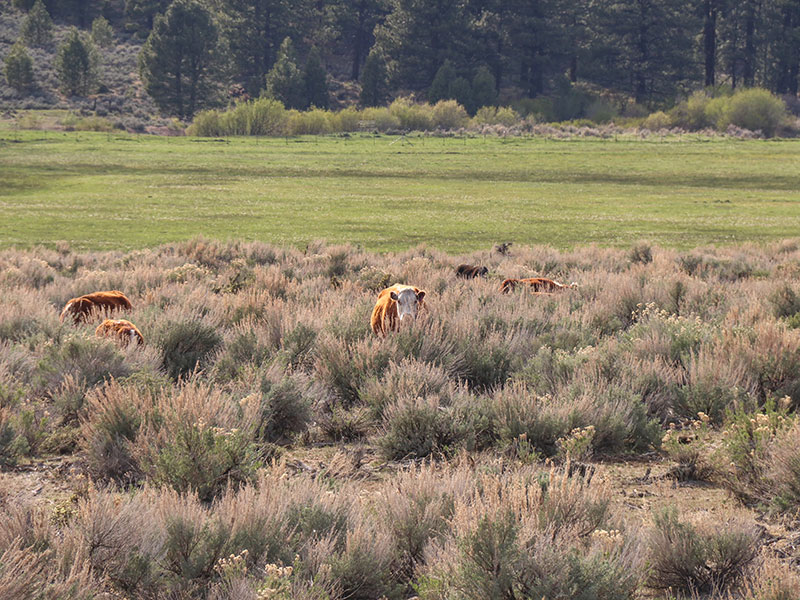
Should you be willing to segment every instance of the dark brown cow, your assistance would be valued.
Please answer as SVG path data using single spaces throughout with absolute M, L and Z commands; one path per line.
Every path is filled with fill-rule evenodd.
M 456 269 L 456 276 L 467 279 L 475 278 L 479 276 L 485 276 L 488 272 L 488 268 L 484 266 L 475 266 L 467 264 L 460 264 Z
M 530 287 L 534 293 L 551 293 L 562 290 L 577 287 L 577 283 L 572 283 L 568 285 L 562 284 L 550 278 L 535 278 L 511 279 L 504 280 L 501 285 L 501 293 L 508 293 L 513 290 L 519 285 Z
M 60 317 L 62 323 L 67 316 L 73 317 L 74 323 L 86 322 L 93 313 L 111 312 L 115 310 L 125 309 L 129 310 L 132 309 L 132 305 L 128 298 L 121 292 L 117 290 L 96 292 L 72 299 L 67 302 L 62 311 Z

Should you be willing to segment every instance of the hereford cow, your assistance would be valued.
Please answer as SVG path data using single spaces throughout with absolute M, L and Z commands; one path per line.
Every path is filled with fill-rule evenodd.
M 524 278 L 522 279 L 505 279 L 501 285 L 501 293 L 508 293 L 513 290 L 519 285 L 530 287 L 534 293 L 551 293 L 562 290 L 577 287 L 577 283 L 572 283 L 568 285 L 562 284 L 549 278 Z
M 485 276 L 488 272 L 488 268 L 484 266 L 476 266 L 465 264 L 460 264 L 456 269 L 456 275 L 463 278 L 468 279 L 474 278 L 480 276 Z
M 129 321 L 121 319 L 119 320 L 105 319 L 95 330 L 96 337 L 115 337 L 124 345 L 134 341 L 138 344 L 143 344 L 144 342 L 142 334 L 134 324 Z
M 60 317 L 62 323 L 67 316 L 71 316 L 75 324 L 87 321 L 92 313 L 111 312 L 118 309 L 131 309 L 132 305 L 128 298 L 121 292 L 116 290 L 108 291 L 96 292 L 72 299 L 67 302 L 62 311 Z
M 396 331 L 399 327 L 399 322 L 406 318 L 416 319 L 417 312 L 423 305 L 423 300 L 426 292 L 412 286 L 399 284 L 395 284 L 381 291 L 371 316 L 371 327 L 376 334 L 384 335 L 389 331 Z

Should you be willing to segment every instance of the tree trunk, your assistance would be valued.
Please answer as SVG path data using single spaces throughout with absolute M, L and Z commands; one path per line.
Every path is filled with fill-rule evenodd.
M 745 46 L 744 59 L 743 82 L 746 87 L 750 87 L 754 86 L 755 74 L 756 50 L 755 45 L 756 8 L 754 0 L 748 0 L 745 15 Z
M 638 63 L 635 68 L 635 88 L 634 95 L 637 103 L 643 103 L 647 97 L 647 91 L 646 74 L 648 67 L 649 60 L 648 31 L 648 27 L 647 18 L 648 18 L 646 2 L 643 0 L 639 0 L 639 16 L 638 37 L 637 41 Z
M 716 37 L 717 9 L 716 0 L 704 0 L 704 30 L 703 34 L 704 48 L 705 78 L 705 87 L 714 86 L 716 83 L 715 73 L 716 61 Z
M 355 35 L 353 53 L 352 72 L 351 70 L 352 80 L 357 81 L 359 78 L 362 59 L 364 52 L 364 45 L 366 34 L 364 30 L 366 22 L 366 9 L 364 1 L 358 3 L 358 20 Z

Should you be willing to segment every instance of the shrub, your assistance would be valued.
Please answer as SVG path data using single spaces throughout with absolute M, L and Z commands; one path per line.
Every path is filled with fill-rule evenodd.
M 474 120 L 477 125 L 502 125 L 507 127 L 511 127 L 519 122 L 520 118 L 513 108 L 509 107 L 505 107 L 483 106 L 477 110 Z
M 346 533 L 345 549 L 334 554 L 330 559 L 330 573 L 337 586 L 341 589 L 342 597 L 357 600 L 371 600 L 377 598 L 395 596 L 402 588 L 392 581 L 394 580 L 393 566 L 396 560 L 391 541 L 385 531 L 366 523 L 360 523 Z
M 725 591 L 744 577 L 753 564 L 759 553 L 759 538 L 756 528 L 731 519 L 723 526 L 708 524 L 707 531 L 699 530 L 689 523 L 679 521 L 677 511 L 667 509 L 654 515 L 654 527 L 649 538 L 649 553 L 652 571 L 649 583 L 655 588 L 677 590 L 693 594 Z
M 772 292 L 767 298 L 773 309 L 773 313 L 776 318 L 783 318 L 792 317 L 800 312 L 800 299 L 792 287 L 787 284 L 783 284 Z
M 404 359 L 398 363 L 391 362 L 381 378 L 373 378 L 366 382 L 359 391 L 359 396 L 370 408 L 374 417 L 378 419 L 382 418 L 384 410 L 391 402 L 402 396 L 414 398 L 436 396 L 440 398 L 442 404 L 449 404 L 450 386 L 447 374 L 443 369 L 432 364 L 411 359 Z
M 400 119 L 386 107 L 381 107 L 379 108 L 365 108 L 362 112 L 362 116 L 365 124 L 369 127 L 374 127 L 377 131 L 386 132 L 396 129 L 400 127 Z
M 145 460 L 143 465 L 154 483 L 169 486 L 181 493 L 195 492 L 202 501 L 207 501 L 220 494 L 230 485 L 237 486 L 254 478 L 256 470 L 260 464 L 260 457 L 249 437 L 249 433 L 239 430 L 207 426 L 203 423 L 176 422 L 170 426 L 169 440 L 158 449 L 156 454 Z
M 305 430 L 311 420 L 310 404 L 304 395 L 299 383 L 296 379 L 273 373 L 262 377 L 261 388 L 260 415 L 257 434 L 259 438 L 267 442 L 275 443 L 288 441 L 292 436 Z
M 629 255 L 631 262 L 641 264 L 647 264 L 651 263 L 653 259 L 651 246 L 644 242 L 642 242 L 635 245 L 631 250 Z
M 106 339 L 86 338 L 76 334 L 68 337 L 59 344 L 52 344 L 47 346 L 37 366 L 36 373 L 38 387 L 47 392 L 52 393 L 59 389 L 68 378 L 81 382 L 87 387 L 91 387 L 109 378 L 118 378 L 128 376 L 133 371 L 118 347 L 111 341 Z
M 235 136 L 275 136 L 284 135 L 287 131 L 289 116 L 284 106 L 280 101 L 269 98 L 260 98 L 252 101 L 239 103 L 233 108 L 223 112 L 213 110 L 203 111 L 197 114 L 187 131 L 188 135 L 204 137 Z
M 434 127 L 445 129 L 457 129 L 466 125 L 469 118 L 465 109 L 454 100 L 441 100 L 433 106 L 432 113 L 432 123 Z
M 17 463 L 18 447 L 14 443 L 16 435 L 11 423 L 10 410 L 4 407 L 0 407 L 0 467 L 8 467 L 13 466 Z
M 643 122 L 641 126 L 652 131 L 656 131 L 670 128 L 672 119 L 667 114 L 662 111 L 658 111 L 651 113 Z
M 720 129 L 725 129 L 729 123 L 753 131 L 761 130 L 766 137 L 773 137 L 778 127 L 786 118 L 786 106 L 782 100 L 764 89 L 754 88 L 756 89 L 741 90 L 732 96 L 722 118 Z
M 317 135 L 331 132 L 330 115 L 326 110 L 314 109 L 305 112 L 293 111 L 289 111 L 288 128 L 289 135 Z
M 391 459 L 421 458 L 436 453 L 446 454 L 453 451 L 457 439 L 447 414 L 441 410 L 437 401 L 433 398 L 403 397 L 385 408 L 383 423 L 383 430 L 378 440 L 378 445 L 386 458 Z
M 112 382 L 101 389 L 87 394 L 87 409 L 81 425 L 81 442 L 86 455 L 87 467 L 90 474 L 97 478 L 127 483 L 138 479 L 140 475 L 138 461 L 133 457 L 132 444 L 138 435 L 144 414 L 151 409 L 154 402 L 151 394 L 141 392 L 133 388 L 124 388 L 116 382 Z
M 416 104 L 411 100 L 407 98 L 397 98 L 389 107 L 390 114 L 397 119 L 398 125 L 401 129 L 408 131 L 425 131 L 432 129 L 432 122 L 431 107 L 427 105 Z
M 557 440 L 567 434 L 570 428 L 567 414 L 557 409 L 551 400 L 536 396 L 522 386 L 512 385 L 494 392 L 491 397 L 497 419 L 497 430 L 500 443 L 518 455 L 533 452 L 551 456 L 557 452 Z
M 189 320 L 170 324 L 162 334 L 159 342 L 163 355 L 163 367 L 173 379 L 178 379 L 187 375 L 195 370 L 204 368 L 208 364 L 213 352 L 222 344 L 222 338 L 214 328 L 198 320 Z

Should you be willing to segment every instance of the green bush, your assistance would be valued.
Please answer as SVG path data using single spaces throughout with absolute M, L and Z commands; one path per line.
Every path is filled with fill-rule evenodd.
M 786 107 L 783 101 L 765 89 L 755 88 L 737 92 L 731 97 L 722 117 L 722 121 L 719 125 L 719 129 L 724 129 L 729 124 L 755 131 L 761 130 L 765 136 L 772 137 L 787 115 Z
M 170 324 L 162 334 L 159 342 L 163 355 L 162 365 L 171 377 L 176 380 L 189 374 L 198 368 L 202 369 L 208 364 L 214 352 L 222 344 L 222 338 L 214 328 L 198 320 L 191 320 Z
M 187 134 L 202 137 L 239 136 L 277 136 L 284 135 L 288 130 L 289 113 L 280 101 L 268 98 L 260 98 L 252 101 L 239 103 L 234 107 L 226 111 L 209 110 L 198 113 L 187 131 Z
M 407 98 L 397 98 L 389 107 L 390 114 L 397 119 L 399 128 L 408 131 L 426 131 L 432 129 L 432 108 L 428 105 L 417 104 Z
M 46 392 L 54 393 L 69 376 L 75 381 L 82 382 L 87 388 L 95 385 L 109 378 L 118 378 L 128 376 L 132 370 L 117 345 L 108 339 L 86 338 L 79 335 L 72 335 L 58 344 L 48 345 L 37 365 L 36 378 L 39 388 Z
M 400 119 L 386 107 L 364 108 L 361 114 L 366 125 L 372 127 L 381 132 L 386 132 L 400 127 Z
M 438 402 L 432 399 L 404 397 L 387 406 L 384 412 L 383 430 L 378 440 L 378 444 L 384 456 L 388 459 L 398 460 L 410 458 L 422 458 L 435 453 L 444 454 L 453 451 L 457 438 L 452 426 L 452 421 L 447 414 L 441 410 Z
M 313 109 L 304 112 L 296 111 L 289 111 L 288 132 L 291 135 L 316 135 L 329 133 L 332 131 L 330 121 L 330 114 L 328 111 L 319 109 Z
M 667 129 L 671 127 L 672 123 L 671 117 L 662 111 L 657 111 L 651 114 L 642 122 L 642 127 L 651 131 L 657 131 L 663 129 Z
M 258 436 L 261 440 L 272 443 L 288 442 L 292 436 L 305 430 L 312 419 L 310 404 L 296 380 L 285 376 L 281 378 L 265 376 L 262 380 L 261 391 L 260 417 L 258 426 Z
M 176 424 L 167 443 L 159 449 L 157 454 L 145 461 L 144 467 L 149 473 L 154 483 L 171 487 L 180 493 L 195 492 L 202 501 L 208 501 L 219 495 L 230 485 L 237 486 L 253 479 L 260 464 L 260 456 L 246 432 L 206 426 L 202 423 L 184 423 Z
M 432 113 L 432 123 L 434 127 L 448 130 L 457 129 L 465 126 L 469 119 L 466 110 L 454 100 L 441 100 L 433 106 Z

